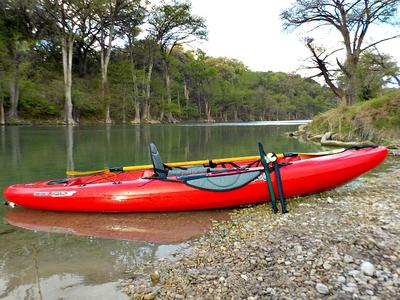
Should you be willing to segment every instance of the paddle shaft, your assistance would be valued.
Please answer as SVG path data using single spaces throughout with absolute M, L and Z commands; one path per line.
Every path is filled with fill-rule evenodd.
M 235 157 L 218 159 L 206 160 L 191 161 L 179 162 L 166 163 L 165 165 L 168 167 L 180 167 L 197 165 L 218 164 L 224 163 L 244 161 L 255 160 L 259 160 L 261 156 L 245 156 L 243 157 Z M 126 166 L 107 169 L 91 171 L 67 171 L 65 174 L 75 176 L 96 174 L 113 172 L 130 171 L 146 170 L 153 169 L 153 165 L 147 164 L 149 165 L 130 166 Z M 330 151 L 318 153 L 294 153 L 286 152 L 278 154 L 277 155 L 278 158 L 300 155 L 316 156 L 321 155 L 325 155 L 342 152 L 343 148 L 338 150 Z

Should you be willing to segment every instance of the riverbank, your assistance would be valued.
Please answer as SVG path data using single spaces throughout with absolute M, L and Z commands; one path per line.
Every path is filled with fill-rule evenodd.
M 318 143 L 323 146 L 334 147 L 349 147 L 374 144 L 384 145 L 388 148 L 391 155 L 400 156 L 400 91 L 391 91 L 378 98 L 358 103 L 352 106 L 341 106 L 330 110 L 317 116 L 308 124 L 300 125 L 297 131 L 288 133 L 289 137 Z
M 289 214 L 272 214 L 271 206 L 263 204 L 235 210 L 229 221 L 217 223 L 213 229 L 202 237 L 189 243 L 191 249 L 190 253 L 178 254 L 176 260 L 159 260 L 139 268 L 133 268 L 126 279 L 121 284 L 124 291 L 133 299 L 196 299 L 200 298 L 227 299 L 292 298 L 303 299 L 324 298 L 393 299 L 398 295 L 400 284 L 399 278 L 400 274 L 400 221 L 398 217 L 400 210 L 400 176 L 399 172 L 400 160 L 391 158 L 390 167 L 386 170 L 365 176 L 346 186 L 328 192 L 288 201 Z

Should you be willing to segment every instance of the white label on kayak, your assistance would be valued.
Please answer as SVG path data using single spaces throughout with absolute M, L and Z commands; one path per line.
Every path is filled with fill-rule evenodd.
M 52 192 L 34 192 L 34 194 L 33 195 L 37 197 L 69 197 L 75 194 L 77 192 L 75 191 L 54 191 Z

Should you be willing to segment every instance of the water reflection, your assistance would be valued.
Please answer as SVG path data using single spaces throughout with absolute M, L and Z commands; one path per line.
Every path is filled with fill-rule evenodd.
M 102 296 L 94 296 L 99 299 L 118 299 L 122 296 L 114 288 L 113 282 L 122 277 L 126 269 L 161 256 L 167 255 L 181 245 L 170 244 L 198 234 L 212 224 L 206 213 L 198 212 L 182 218 L 177 215 L 170 217 L 151 215 L 137 219 L 128 214 L 120 215 L 46 213 L 33 211 L 10 210 L 0 205 L 0 298 L 13 299 L 36 299 L 37 295 L 32 256 L 32 244 L 38 249 L 39 274 L 45 299 L 79 299 L 79 293 L 84 300 L 87 292 L 103 291 Z M 297 151 L 302 152 L 319 150 L 318 146 L 284 138 L 283 133 L 296 128 L 285 126 L 240 126 L 234 123 L 229 126 L 217 126 L 213 124 L 204 126 L 144 125 L 57 127 L 14 126 L 0 127 L 0 191 L 12 184 L 65 177 L 65 170 L 94 170 L 106 167 L 140 164 L 148 164 L 150 160 L 147 147 L 149 142 L 156 143 L 164 161 L 192 160 L 257 154 L 257 142 L 264 142 L 267 151 Z M 33 230 L 20 229 L 4 222 L 3 215 L 13 224 Z M 130 241 L 131 239 L 139 239 L 153 242 Z M 83 236 L 67 234 L 72 231 Z
M 161 213 L 120 213 L 116 214 L 104 213 L 80 213 L 39 211 L 20 208 L 16 208 L 7 212 L 4 217 L 7 222 L 15 226 L 31 230 L 53 233 L 61 233 L 124 240 L 133 240 L 146 241 L 160 244 L 184 242 L 191 238 L 202 234 L 212 227 L 213 221 L 220 221 L 229 219 L 229 210 L 217 210 Z
M 67 126 L 65 127 L 66 135 L 65 133 L 66 139 L 66 152 L 67 164 L 66 169 L 67 171 L 71 171 L 75 169 L 74 158 L 74 126 Z
M 44 294 L 44 299 L 57 299 L 61 297 L 65 299 L 66 294 L 89 292 L 89 288 L 95 287 L 95 294 L 98 287 L 122 277 L 125 270 L 129 269 L 137 264 L 153 260 L 157 256 L 158 246 L 147 243 L 135 243 L 123 241 L 102 240 L 90 238 L 79 238 L 71 235 L 49 234 L 38 233 L 34 235 L 27 231 L 22 230 L 2 236 L 2 246 L 0 272 L 0 299 L 37 299 L 37 289 L 33 259 L 33 246 L 38 250 L 37 259 L 38 263 L 37 267 L 41 286 Z M 120 293 L 115 288 L 105 293 L 112 299 Z M 78 299 L 69 296 L 68 299 Z

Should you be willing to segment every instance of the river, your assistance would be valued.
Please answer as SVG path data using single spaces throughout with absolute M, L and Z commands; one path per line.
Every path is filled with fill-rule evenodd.
M 212 220 L 225 220 L 228 216 L 228 210 L 196 212 L 152 214 L 92 214 L 44 212 L 20 209 L 13 209 L 0 205 L 0 299 L 38 299 L 39 286 L 44 299 L 127 299 L 118 289 L 118 280 L 137 265 L 162 257 L 167 257 L 180 248 L 185 249 L 185 241 L 200 234 L 212 226 Z M 286 122 L 265 122 L 209 124 L 151 125 L 97 125 L 73 127 L 18 126 L 0 127 L 0 187 L 1 191 L 10 184 L 65 177 L 66 170 L 94 170 L 109 167 L 151 163 L 147 148 L 149 142 L 155 142 L 164 161 L 178 161 L 253 155 L 257 155 L 257 142 L 263 142 L 267 151 L 294 151 L 303 152 L 320 150 L 317 145 L 286 138 L 283 133 L 295 129 L 298 122 Z

